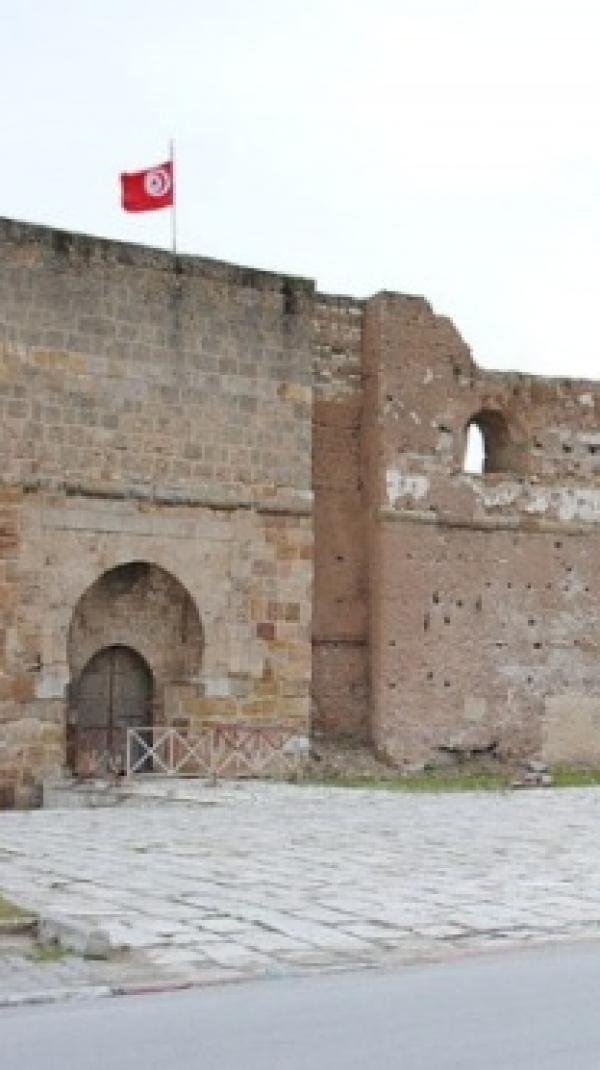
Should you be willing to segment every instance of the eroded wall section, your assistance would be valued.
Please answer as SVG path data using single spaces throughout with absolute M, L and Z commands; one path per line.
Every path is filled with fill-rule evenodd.
M 397 762 L 436 761 L 448 754 L 495 753 L 501 756 L 539 755 L 553 761 L 600 762 L 600 395 L 597 384 L 485 373 L 477 369 L 454 327 L 420 299 L 384 294 L 367 303 L 365 336 L 367 431 L 364 446 L 369 475 L 370 602 L 373 729 L 377 747 Z M 487 437 L 488 467 L 478 475 L 463 471 L 466 429 L 475 418 Z

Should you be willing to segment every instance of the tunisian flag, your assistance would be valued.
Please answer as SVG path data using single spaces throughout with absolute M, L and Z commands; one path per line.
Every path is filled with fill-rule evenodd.
M 141 171 L 130 173 L 120 173 L 122 206 L 125 211 L 134 212 L 140 212 L 165 208 L 174 205 L 174 177 L 173 160 L 169 161 Z

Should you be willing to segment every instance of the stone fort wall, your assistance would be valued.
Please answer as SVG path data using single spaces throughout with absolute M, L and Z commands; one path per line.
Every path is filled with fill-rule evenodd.
M 19 802 L 44 775 L 59 772 L 65 762 L 70 693 L 75 692 L 82 654 L 95 634 L 99 643 L 129 645 L 144 656 L 157 682 L 156 704 L 164 718 L 190 730 L 213 719 L 286 725 L 306 736 L 309 718 L 312 537 L 311 439 L 312 395 L 310 315 L 312 283 L 224 265 L 163 254 L 5 221 L 0 226 L 0 778 Z M 113 570 L 141 563 L 146 565 L 146 612 L 126 613 L 118 597 L 90 590 Z M 197 658 L 183 668 L 164 649 L 182 643 L 172 603 L 182 604 L 182 590 L 191 600 L 199 619 Z
M 451 323 L 435 314 L 425 300 L 386 292 L 364 301 L 317 293 L 309 281 L 29 226 L 0 222 L 0 782 L 17 802 L 27 799 L 41 778 L 64 768 L 79 677 L 95 648 L 126 644 L 143 656 L 155 681 L 154 718 L 191 730 L 212 720 L 269 725 L 369 741 L 399 766 L 488 749 L 505 756 L 540 755 L 552 761 L 600 762 L 600 528 L 600 390 L 592 383 L 482 372 Z M 489 468 L 479 476 L 463 471 L 466 428 L 475 419 L 487 443 Z

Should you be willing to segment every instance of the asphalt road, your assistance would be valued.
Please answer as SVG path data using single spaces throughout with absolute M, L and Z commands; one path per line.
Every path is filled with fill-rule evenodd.
M 515 953 L 505 953 L 435 965 L 405 967 L 397 972 L 383 971 L 308 977 L 165 994 L 21 1008 L 0 1012 L 0 1068 L 6 1070 L 215 1070 L 356 1070 L 398 1067 L 407 1070 L 597 1070 L 600 1065 L 600 947 L 599 943 Z

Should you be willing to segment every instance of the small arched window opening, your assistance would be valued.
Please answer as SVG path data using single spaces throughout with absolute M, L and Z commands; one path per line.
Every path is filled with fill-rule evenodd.
M 483 433 L 477 423 L 473 422 L 468 425 L 466 431 L 466 441 L 463 466 L 464 473 L 480 475 L 484 473 L 485 467 L 485 441 Z
M 466 427 L 463 471 L 472 474 L 482 474 L 511 471 L 514 467 L 514 460 L 512 453 L 511 440 L 506 422 L 501 413 L 491 410 L 484 410 L 471 418 Z

